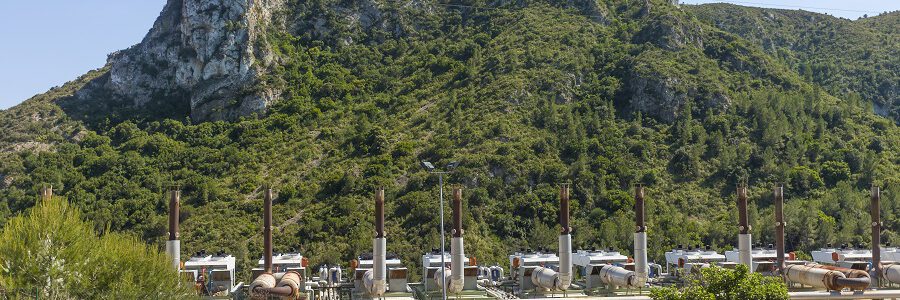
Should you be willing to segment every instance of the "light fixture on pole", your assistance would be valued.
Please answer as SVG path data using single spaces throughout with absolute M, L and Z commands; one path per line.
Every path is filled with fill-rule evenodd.
M 446 258 L 445 245 L 444 205 L 443 196 L 443 175 L 448 173 L 459 165 L 459 162 L 454 161 L 449 163 L 444 171 L 437 170 L 431 162 L 426 161 L 422 161 L 420 165 L 430 173 L 439 175 L 440 203 L 440 222 L 441 244 L 441 257 L 442 271 L 446 266 L 445 256 Z M 446 283 L 442 285 L 442 299 L 445 300 L 447 299 Z M 427 289 L 426 294 L 427 296 Z

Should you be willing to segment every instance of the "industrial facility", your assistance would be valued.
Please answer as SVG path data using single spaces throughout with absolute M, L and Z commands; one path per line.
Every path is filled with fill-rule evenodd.
M 632 257 L 613 248 L 572 249 L 573 228 L 570 224 L 570 185 L 562 184 L 559 191 L 559 232 L 557 250 L 539 249 L 521 249 L 508 255 L 508 265 L 480 266 L 475 257 L 465 255 L 462 187 L 452 187 L 450 239 L 450 249 L 433 249 L 422 251 L 421 282 L 411 282 L 408 266 L 418 262 L 406 262 L 386 250 L 390 247 L 385 230 L 385 195 L 383 187 L 374 192 L 374 229 L 371 252 L 363 253 L 346 265 L 322 265 L 314 272 L 308 272 L 309 261 L 300 253 L 272 253 L 272 189 L 266 189 L 262 215 L 264 251 L 257 268 L 252 269 L 252 278 L 237 278 L 235 257 L 222 251 L 211 253 L 200 251 L 182 262 L 178 237 L 180 194 L 177 190 L 170 191 L 169 239 L 165 249 L 185 280 L 192 282 L 201 296 L 208 299 L 411 299 L 535 299 L 558 298 L 600 299 L 650 299 L 650 290 L 656 287 L 679 286 L 697 276 L 703 276 L 701 270 L 707 268 L 735 269 L 740 264 L 761 275 L 782 278 L 788 287 L 791 299 L 869 299 L 900 298 L 900 248 L 880 244 L 880 188 L 871 188 L 872 245 L 829 245 L 811 253 L 811 261 L 800 260 L 792 253 L 785 253 L 785 228 L 783 187 L 773 188 L 775 244 L 762 245 L 752 240 L 753 227 L 749 224 L 747 186 L 741 184 L 736 191 L 737 220 L 735 248 L 720 253 L 708 245 L 680 245 L 664 253 L 664 261 L 649 261 L 647 252 L 648 230 L 646 220 L 644 187 L 638 184 L 634 189 L 634 229 Z

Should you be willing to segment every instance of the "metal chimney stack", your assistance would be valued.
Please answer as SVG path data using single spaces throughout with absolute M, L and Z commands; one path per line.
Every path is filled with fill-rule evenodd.
M 643 286 L 648 281 L 649 275 L 649 268 L 647 256 L 647 244 L 646 231 L 647 227 L 645 221 L 644 189 L 642 185 L 637 185 L 635 188 L 635 207 L 634 205 L 636 229 L 634 236 L 634 247 L 635 279 L 634 286 Z
M 779 186 L 774 189 L 774 212 L 776 221 L 775 225 L 776 235 L 775 233 L 776 263 L 776 269 L 779 274 L 784 274 L 785 258 L 785 225 L 783 210 L 784 201 L 783 194 L 783 186 Z
M 883 271 L 881 264 L 881 253 L 880 249 L 881 243 L 881 228 L 882 224 L 880 216 L 880 188 L 873 185 L 871 188 L 871 204 L 870 209 L 872 225 L 872 265 L 875 273 L 873 277 L 875 286 L 879 286 Z
M 464 265 L 465 259 L 463 238 L 462 219 L 462 199 L 461 188 L 455 187 L 453 189 L 452 212 L 452 221 L 451 256 L 451 276 L 448 290 L 455 293 L 462 291 L 464 284 Z
M 561 290 L 566 290 L 570 285 L 573 278 L 572 265 L 572 250 L 571 233 L 572 229 L 569 223 L 570 219 L 569 188 L 568 184 L 563 184 L 560 190 L 560 202 L 559 221 L 561 228 L 561 233 L 559 237 L 559 279 L 557 288 Z
M 180 204 L 180 190 L 170 190 L 169 213 L 169 231 L 168 240 L 166 243 L 166 251 L 172 261 L 173 267 L 180 270 L 180 251 L 179 228 Z
M 373 241 L 373 281 L 370 293 L 375 296 L 379 296 L 383 295 L 386 289 L 386 243 L 384 225 L 385 218 L 384 211 L 384 188 L 379 188 L 375 194 L 375 237 Z
M 273 265 L 272 260 L 273 260 L 272 229 L 272 210 L 273 192 L 271 188 L 267 188 L 264 199 L 264 209 L 263 213 L 264 225 L 263 231 L 264 239 L 264 272 L 271 273 Z
M 738 186 L 737 193 L 738 199 L 737 204 L 739 219 L 739 235 L 738 239 L 739 261 L 740 263 L 745 265 L 749 268 L 752 268 L 752 261 L 751 250 L 752 240 L 750 232 L 752 227 L 749 224 L 747 192 L 747 189 L 745 185 Z

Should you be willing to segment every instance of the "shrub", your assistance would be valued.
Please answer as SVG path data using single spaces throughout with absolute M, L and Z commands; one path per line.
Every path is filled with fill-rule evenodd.
M 180 282 L 175 271 L 164 254 L 144 244 L 132 236 L 115 233 L 99 235 L 93 230 L 93 225 L 83 220 L 79 211 L 63 200 L 55 199 L 51 201 L 41 201 L 26 215 L 20 215 L 9 220 L 0 234 L 0 289 L 18 297 L 61 299 L 175 299 L 192 298 L 190 287 Z
M 728 300 L 751 299 L 766 300 L 789 299 L 786 285 L 777 277 L 767 277 L 757 273 L 751 273 L 745 265 L 739 265 L 733 270 L 715 267 L 703 269 L 699 277 L 690 281 L 685 287 L 679 289 L 673 288 L 661 288 L 651 291 L 651 298 L 658 300 Z

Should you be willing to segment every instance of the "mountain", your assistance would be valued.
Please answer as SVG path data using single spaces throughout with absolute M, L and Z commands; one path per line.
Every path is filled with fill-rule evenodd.
M 41 185 L 51 184 L 101 230 L 130 231 L 149 243 L 161 246 L 166 226 L 164 190 L 176 184 L 183 190 L 182 245 L 184 252 L 224 249 L 238 256 L 245 270 L 261 254 L 261 197 L 266 185 L 275 188 L 275 251 L 298 247 L 315 263 L 343 263 L 371 247 L 374 188 L 386 187 L 388 251 L 399 253 L 417 277 L 415 262 L 423 252 L 439 244 L 438 179 L 418 166 L 423 159 L 442 167 L 455 160 L 461 165 L 445 178 L 449 186 L 463 187 L 467 251 L 485 263 L 503 263 L 514 248 L 556 247 L 557 185 L 571 182 L 575 246 L 631 247 L 632 185 L 646 184 L 651 255 L 658 259 L 669 246 L 701 243 L 729 249 L 734 239 L 733 191 L 737 183 L 747 181 L 753 203 L 754 237 L 771 241 L 771 188 L 777 183 L 786 184 L 789 250 L 806 251 L 827 243 L 867 241 L 868 222 L 864 214 L 869 185 L 885 186 L 883 204 L 900 201 L 900 130 L 894 122 L 873 113 L 869 102 L 825 89 L 756 43 L 701 21 L 691 11 L 667 1 L 550 0 L 439 2 L 420 0 L 394 2 L 313 0 L 307 1 L 170 0 L 141 44 L 111 55 L 107 66 L 0 113 L 0 220 L 30 209 Z M 900 215 L 892 205 L 884 211 L 886 241 L 895 238 L 899 223 L 887 221 Z
M 874 111 L 881 115 L 888 115 L 900 123 L 900 30 L 900 11 L 860 19 L 855 21 L 807 11 L 746 7 L 729 4 L 684 5 L 684 8 L 702 20 L 722 30 L 738 35 L 759 46 L 786 65 L 800 73 L 804 78 L 824 87 L 832 94 L 844 97 L 859 97 L 863 100 L 874 104 Z

